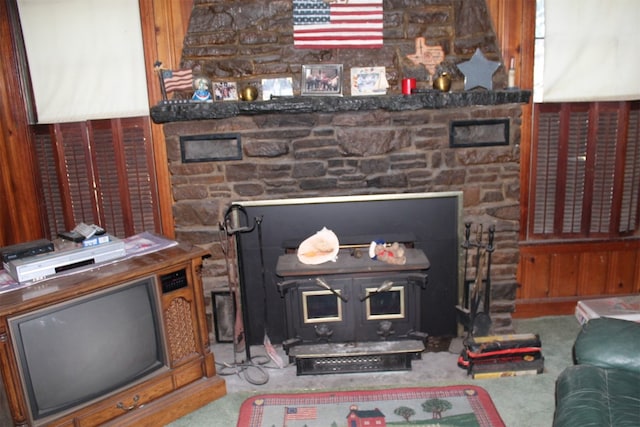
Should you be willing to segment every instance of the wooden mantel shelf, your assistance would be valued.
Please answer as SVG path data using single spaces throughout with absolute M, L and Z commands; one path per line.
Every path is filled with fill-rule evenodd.
M 207 102 L 187 101 L 164 101 L 151 108 L 150 113 L 152 120 L 157 124 L 182 121 L 221 119 L 244 115 L 274 114 L 327 113 L 382 110 L 389 111 L 408 111 L 424 109 L 440 109 L 529 103 L 531 91 L 519 90 L 487 91 L 481 90 L 442 93 L 434 90 L 410 95 L 397 95 L 344 97 L 322 96 L 292 97 L 275 98 L 271 100 L 246 102 L 242 101 Z

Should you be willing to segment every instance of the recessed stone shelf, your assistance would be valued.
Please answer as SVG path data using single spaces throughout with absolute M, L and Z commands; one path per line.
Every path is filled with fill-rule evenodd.
M 157 124 L 180 121 L 221 119 L 244 115 L 295 113 L 334 113 L 338 112 L 383 110 L 388 111 L 407 111 L 425 109 L 443 109 L 475 106 L 529 103 L 531 91 L 521 90 L 487 91 L 483 90 L 443 93 L 434 90 L 410 95 L 397 95 L 345 97 L 320 96 L 294 97 L 285 97 L 264 101 L 229 101 L 208 103 L 189 101 L 164 101 L 151 108 L 150 113 L 152 120 Z

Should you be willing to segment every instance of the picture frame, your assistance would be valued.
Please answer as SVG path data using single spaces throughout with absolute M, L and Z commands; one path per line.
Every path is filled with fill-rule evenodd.
M 280 78 L 276 78 L 262 79 L 261 83 L 262 91 L 262 99 L 266 101 L 273 98 L 284 97 L 293 97 L 293 81 L 291 77 L 282 77 Z
M 387 91 L 388 85 L 385 67 L 381 66 L 379 67 L 355 67 L 350 69 L 351 83 L 351 96 L 372 95 L 385 95 Z
M 218 82 L 212 82 L 213 96 L 213 101 L 238 101 L 238 96 L 237 83 L 228 81 L 222 81 Z
M 316 64 L 312 65 L 302 65 L 301 96 L 342 96 L 343 92 L 342 88 L 343 84 L 343 64 Z
M 213 291 L 212 294 L 213 318 L 215 327 L 215 338 L 217 343 L 230 343 L 234 342 L 234 323 L 235 313 L 237 309 L 233 295 L 228 291 Z

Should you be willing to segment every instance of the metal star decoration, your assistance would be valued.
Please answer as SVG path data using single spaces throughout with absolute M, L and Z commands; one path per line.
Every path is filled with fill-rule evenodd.
M 457 66 L 465 76 L 464 85 L 464 90 L 469 90 L 478 87 L 483 87 L 489 90 L 492 90 L 493 84 L 492 77 L 495 72 L 500 66 L 500 62 L 488 61 L 478 47 L 469 61 L 463 62 L 457 65 Z

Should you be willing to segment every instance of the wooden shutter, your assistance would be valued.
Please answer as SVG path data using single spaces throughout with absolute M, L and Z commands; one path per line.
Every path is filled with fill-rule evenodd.
M 114 236 L 124 237 L 144 231 L 159 232 L 159 212 L 150 133 L 149 117 L 140 117 L 40 126 L 34 126 L 34 137 L 39 162 L 43 204 L 50 237 L 55 237 L 60 231 L 73 228 L 79 222 L 99 224 Z
M 567 115 L 568 125 L 563 140 L 567 142 L 564 148 L 562 163 L 565 166 L 558 171 L 560 176 L 559 180 L 560 190 L 563 194 L 562 213 L 559 217 L 562 221 L 560 226 L 563 234 L 570 233 L 579 233 L 581 229 L 583 210 L 583 203 L 585 191 L 587 147 L 589 122 L 588 111 L 575 109 Z
M 623 185 L 619 229 L 619 233 L 630 233 L 637 229 L 639 222 L 638 211 L 640 207 L 640 103 L 635 103 L 630 110 L 627 129 L 626 147 L 624 173 L 624 181 Z
M 639 111 L 638 102 L 535 104 L 533 149 L 532 154 L 531 207 L 528 218 L 529 238 L 584 238 L 617 237 L 633 233 L 638 227 L 638 212 L 640 188 L 640 151 Z
M 532 168 L 533 174 L 532 183 L 533 187 L 532 200 L 534 200 L 532 219 L 532 233 L 538 235 L 545 235 L 553 232 L 556 200 L 557 183 L 560 119 L 559 108 L 554 107 L 539 108 L 535 121 L 538 137 L 537 143 L 533 152 L 534 164 Z

